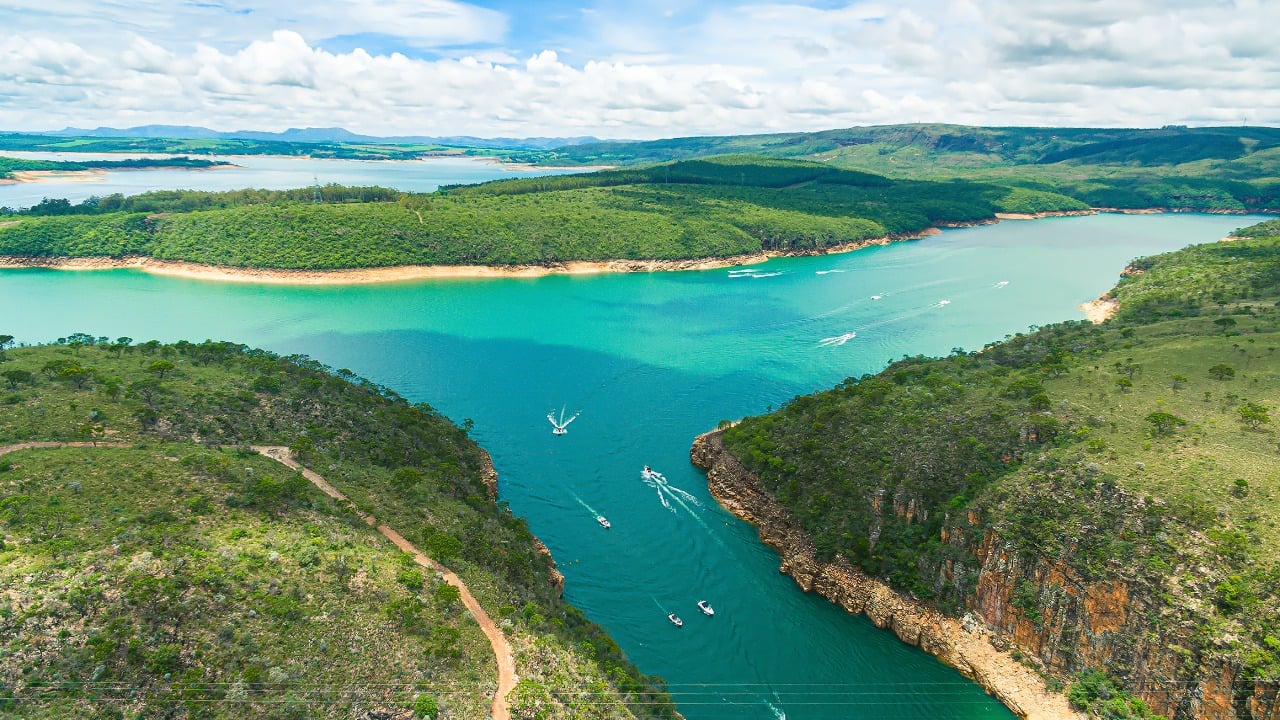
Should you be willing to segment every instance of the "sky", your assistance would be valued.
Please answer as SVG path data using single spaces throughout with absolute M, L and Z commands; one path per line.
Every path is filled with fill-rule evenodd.
M 1280 125 L 1280 0 L 943 0 L 763 2 L 724 0 L 572 1 L 459 0 L 0 0 L 0 131 L 162 124 L 277 131 L 293 127 L 337 127 L 372 135 L 647 138 L 795 131 L 913 122 L 1043 126 Z

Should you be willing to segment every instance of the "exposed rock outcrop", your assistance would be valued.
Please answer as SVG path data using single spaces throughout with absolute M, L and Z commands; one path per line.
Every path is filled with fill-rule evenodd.
M 694 464 L 707 470 L 710 491 L 729 511 L 758 527 L 762 540 L 781 554 L 780 570 L 792 576 L 804 591 L 818 593 L 851 612 L 865 614 L 879 627 L 893 630 L 904 642 L 921 648 L 975 681 L 1022 718 L 1077 717 L 1061 694 L 1046 692 L 1043 675 L 1069 682 L 1071 675 L 1086 667 L 1111 669 L 1123 677 L 1129 689 L 1155 711 L 1172 719 L 1239 720 L 1280 720 L 1280 703 L 1276 686 L 1246 680 L 1240 662 L 1227 653 L 1220 657 L 1202 657 L 1193 650 L 1194 608 L 1163 605 L 1161 588 L 1141 580 L 1085 578 L 1062 562 L 1025 558 L 982 521 L 979 512 L 969 511 L 944 522 L 940 540 L 956 550 L 947 561 L 928 569 L 938 588 L 951 593 L 964 606 L 963 617 L 952 617 L 893 589 L 840 558 L 828 563 L 817 561 L 812 542 L 752 473 L 724 450 L 719 430 L 698 437 L 690 453 Z M 911 502 L 887 493 L 868 499 L 887 513 L 910 512 Z M 1116 489 L 1104 501 L 1138 511 L 1140 500 Z
M 752 474 L 724 450 L 719 430 L 698 437 L 690 453 L 693 463 L 707 471 L 710 491 L 725 508 L 759 528 L 761 539 L 781 554 L 780 571 L 791 575 L 804 591 L 817 593 L 853 613 L 865 614 L 877 627 L 892 630 L 900 639 L 929 653 L 976 682 L 1020 717 L 1035 719 L 1078 718 L 1079 714 L 1071 710 L 1064 696 L 1046 691 L 1043 679 L 1036 672 L 993 646 L 980 624 L 946 617 L 920 602 L 900 594 L 845 562 L 823 563 L 816 560 L 812 544 Z

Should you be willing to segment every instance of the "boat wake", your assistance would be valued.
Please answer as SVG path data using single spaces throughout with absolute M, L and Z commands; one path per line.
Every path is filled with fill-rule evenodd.
M 838 336 L 824 338 L 818 343 L 820 347 L 835 347 L 842 346 L 856 337 L 857 333 L 852 331 Z
M 567 426 L 574 421 L 578 417 L 580 413 L 576 413 L 566 419 L 565 416 L 565 408 L 562 406 L 558 419 L 553 408 L 546 417 L 553 426 L 553 434 L 558 436 L 567 434 Z
M 740 269 L 728 271 L 730 278 L 765 278 L 778 276 L 783 274 L 783 271 L 764 272 L 758 269 Z
M 646 467 L 641 474 L 642 481 L 647 485 L 655 490 L 663 507 L 674 513 L 678 513 L 676 506 L 678 506 L 687 512 L 702 525 L 706 527 L 697 513 L 691 505 L 699 508 L 703 507 L 702 503 L 693 495 L 684 490 L 669 483 L 663 474 Z
M 819 270 L 814 273 L 818 275 L 823 275 L 833 273 L 843 273 L 847 271 L 840 269 L 831 269 L 829 270 Z
M 996 289 L 1001 289 L 1005 287 L 1010 283 L 1006 279 L 1005 281 L 1001 281 L 992 286 Z

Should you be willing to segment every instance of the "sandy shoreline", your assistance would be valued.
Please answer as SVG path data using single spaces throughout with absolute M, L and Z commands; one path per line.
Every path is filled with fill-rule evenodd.
M 1108 294 L 1104 294 L 1098 298 L 1078 306 L 1085 314 L 1087 320 L 1095 324 L 1101 324 L 1115 315 L 1119 308 L 1119 302 Z
M 936 235 L 942 231 L 931 228 L 916 234 L 875 238 L 829 247 L 820 252 L 785 253 L 769 252 L 714 258 L 679 260 L 642 260 L 572 261 L 550 265 L 488 266 L 428 266 L 422 265 L 340 270 L 283 270 L 206 265 L 182 261 L 161 260 L 145 256 L 68 258 L 13 256 L 0 256 L 0 268 L 40 268 L 77 271 L 122 269 L 131 268 L 154 274 L 188 279 L 269 284 L 314 285 L 348 285 L 458 278 L 536 278 L 551 275 L 588 275 L 604 273 L 708 270 L 760 263 L 776 257 L 845 253 L 871 246 Z

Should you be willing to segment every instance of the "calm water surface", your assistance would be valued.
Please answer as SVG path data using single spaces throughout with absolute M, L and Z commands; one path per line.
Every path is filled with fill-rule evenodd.
M 287 189 L 310 186 L 314 184 L 380 185 L 410 192 L 430 192 L 445 184 L 474 183 L 504 178 L 581 172 L 581 169 L 570 170 L 526 169 L 521 166 L 500 164 L 480 158 L 431 158 L 409 161 L 364 161 L 253 155 L 249 156 L 199 156 L 230 162 L 236 166 L 205 169 L 114 170 L 102 173 L 51 178 L 46 181 L 0 184 L 0 207 L 22 208 L 37 204 L 44 198 L 66 198 L 75 204 L 89 197 L 120 193 L 126 195 L 174 188 L 213 191 L 244 188 Z M 66 153 L 2 151 L 0 155 L 33 159 L 67 161 L 120 160 L 130 158 L 174 157 L 160 154 Z
M 96 272 L 0 271 L 4 331 L 30 343 L 77 332 L 142 339 L 232 339 L 286 353 L 303 353 L 386 384 L 415 401 L 427 400 L 457 421 L 474 418 L 476 439 L 492 453 L 502 479 L 502 496 L 549 546 L 567 577 L 566 596 L 606 627 L 643 671 L 665 676 L 690 720 L 725 718 L 1010 718 L 1010 714 L 972 683 L 891 635 L 797 589 L 750 527 L 721 510 L 706 492 L 705 479 L 687 460 L 690 440 L 722 419 L 758 413 L 910 353 L 945 354 L 957 346 L 972 350 L 1030 325 L 1083 317 L 1076 306 L 1109 288 L 1130 258 L 1212 240 L 1263 218 L 1175 215 L 1099 216 L 1019 222 L 948 232 L 936 237 L 838 256 L 773 260 L 748 273 L 720 271 L 500 280 L 458 280 L 325 288 L 224 284 L 157 277 L 130 270 Z M 545 414 L 562 409 L 582 413 L 565 437 L 553 437 Z M 638 475 L 646 463 L 663 472 L 674 489 L 659 493 Z M 715 605 L 715 618 L 700 617 L 694 603 L 703 598 Z M 669 611 L 682 615 L 686 625 L 678 631 L 664 619 Z M 614 527 L 605 532 L 593 518 L 606 515 Z

